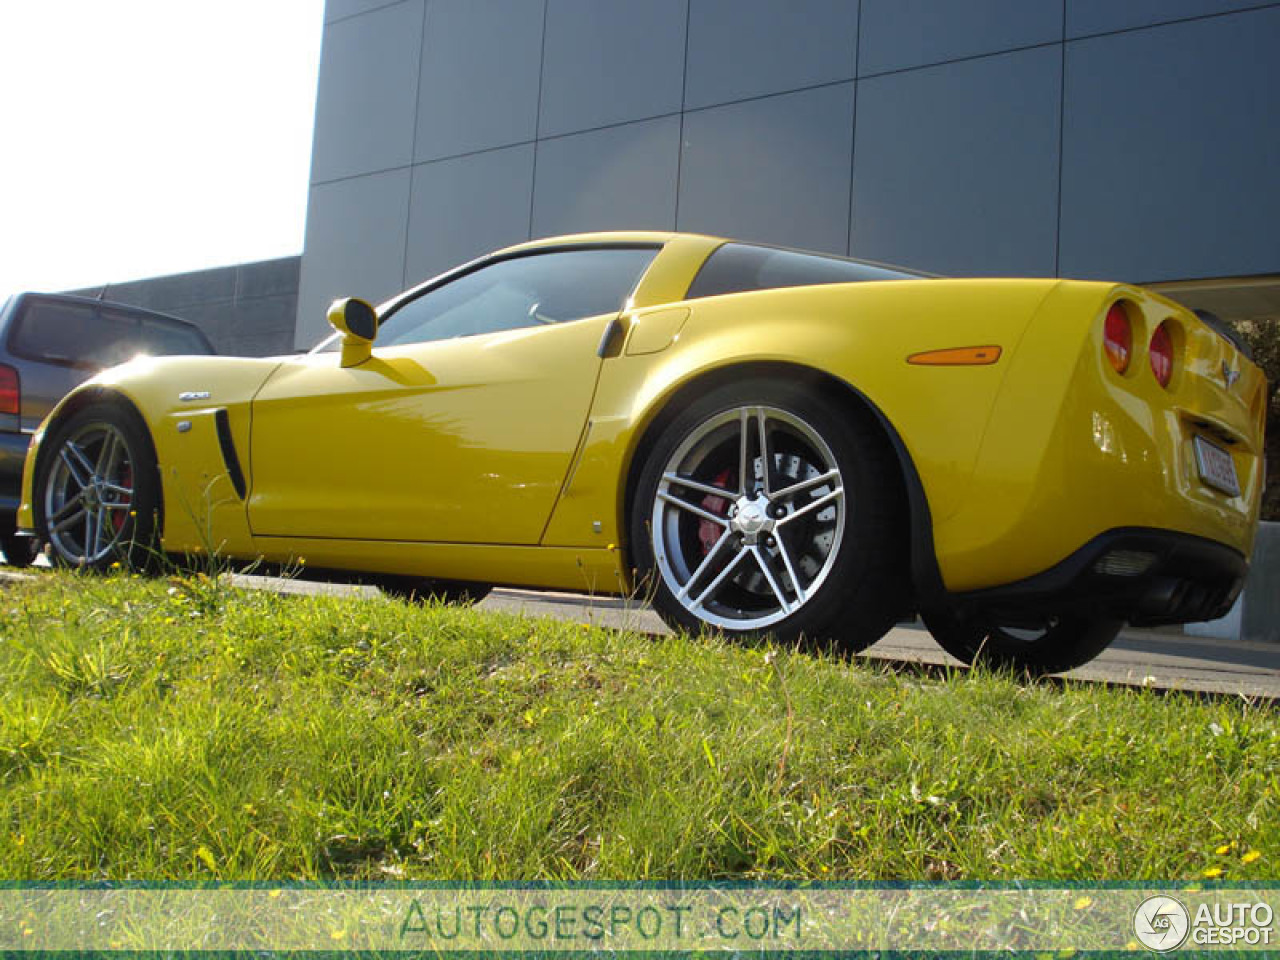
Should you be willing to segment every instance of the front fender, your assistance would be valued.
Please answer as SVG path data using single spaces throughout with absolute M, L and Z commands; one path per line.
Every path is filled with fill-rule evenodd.
M 50 429 L 85 406 L 112 399 L 129 404 L 142 419 L 152 437 L 162 489 L 164 521 L 162 545 L 168 551 L 197 553 L 205 551 L 253 552 L 244 505 L 229 481 L 215 426 L 216 411 L 226 409 L 232 442 L 241 453 L 241 462 L 248 467 L 250 401 L 280 362 L 274 358 L 209 357 L 141 358 L 104 371 L 71 392 L 59 402 L 34 435 L 24 468 L 22 501 L 17 518 L 20 529 L 34 529 L 33 490 L 42 443 Z

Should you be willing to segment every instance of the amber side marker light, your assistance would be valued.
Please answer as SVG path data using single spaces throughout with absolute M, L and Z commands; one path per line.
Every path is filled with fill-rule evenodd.
M 945 366 L 962 365 L 989 365 L 997 362 L 1002 352 L 1001 347 L 992 345 L 986 346 L 953 348 L 916 353 L 907 358 L 908 364 Z

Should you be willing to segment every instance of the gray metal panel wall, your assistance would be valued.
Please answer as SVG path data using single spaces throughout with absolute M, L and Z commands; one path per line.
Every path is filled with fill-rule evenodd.
M 1054 45 L 885 75 L 860 81 L 852 224 L 852 253 L 873 259 L 904 263 L 933 272 L 966 275 L 1051 275 L 1055 269 L 1061 47 Z
M 1280 4 L 1227 0 L 821 0 L 792 4 L 762 0 L 328 0 L 297 343 L 308 346 L 325 333 L 323 309 L 336 294 L 358 293 L 376 301 L 486 247 L 562 231 L 676 226 L 859 255 L 963 274 L 1077 274 L 1133 280 L 1280 272 L 1280 186 L 1272 173 L 1280 160 Z
M 1280 7 L 1171 24 L 1071 42 L 1067 51 L 1060 270 L 1069 275 L 1122 278 L 1147 281 L 1280 272 L 1280 57 Z

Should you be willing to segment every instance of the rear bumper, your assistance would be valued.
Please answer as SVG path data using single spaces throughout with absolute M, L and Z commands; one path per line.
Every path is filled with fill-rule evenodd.
M 5 431 L 0 433 L 0 530 L 6 530 L 13 527 L 20 499 L 23 469 L 31 435 L 26 433 Z
M 934 538 L 940 571 L 948 592 L 964 595 L 1033 579 L 1068 562 L 1098 540 L 1120 530 L 1150 530 L 1221 545 L 1245 557 L 1251 555 L 1263 482 L 1260 402 L 1266 387 L 1259 370 L 1234 352 L 1228 343 L 1175 306 L 1137 289 L 1064 282 L 1045 301 L 1015 351 L 988 424 L 963 507 L 934 521 Z M 1180 324 L 1182 364 L 1168 388 L 1159 386 L 1144 355 L 1121 374 L 1107 361 L 1101 333 L 1106 304 L 1121 294 L 1135 319 L 1134 343 L 1145 343 L 1159 322 Z M 1196 455 L 1197 437 L 1215 445 L 1233 461 L 1241 492 L 1233 497 L 1209 485 L 1201 476 Z M 1224 366 L 1241 373 L 1229 387 L 1219 371 Z
M 1131 625 L 1146 626 L 1214 619 L 1226 614 L 1240 593 L 1249 567 L 1241 552 L 1218 542 L 1187 534 L 1148 528 L 1120 528 L 1103 533 L 1047 571 L 1009 585 L 961 594 L 955 598 L 961 611 L 980 609 L 1012 622 L 1073 613 L 1127 620 Z

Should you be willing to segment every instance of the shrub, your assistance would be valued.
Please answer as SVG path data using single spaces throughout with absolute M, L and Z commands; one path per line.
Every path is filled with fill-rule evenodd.
M 1269 393 L 1266 420 L 1266 445 L 1265 456 L 1267 481 L 1263 497 L 1262 520 L 1280 521 L 1280 319 L 1236 321 L 1235 327 L 1249 344 L 1255 361 L 1267 376 Z

